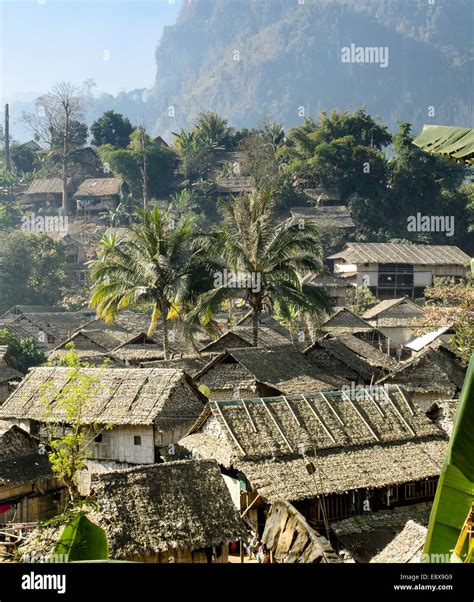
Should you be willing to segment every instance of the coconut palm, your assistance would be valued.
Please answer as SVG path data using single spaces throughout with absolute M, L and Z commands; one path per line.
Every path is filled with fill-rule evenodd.
M 214 271 L 214 288 L 202 294 L 191 314 L 200 318 L 206 324 L 226 300 L 242 295 L 252 310 L 253 342 L 257 346 L 259 321 L 262 310 L 272 311 L 274 302 L 278 301 L 280 312 L 289 307 L 314 314 L 331 309 L 328 299 L 321 288 L 303 283 L 302 276 L 307 271 L 320 272 L 322 268 L 322 251 L 316 226 L 311 220 L 297 221 L 292 218 L 283 222 L 277 227 L 274 221 L 274 200 L 270 192 L 256 192 L 249 195 L 222 201 L 220 205 L 223 227 L 217 231 L 198 237 L 205 259 Z
M 92 289 L 91 306 L 95 308 L 99 317 L 111 322 L 119 312 L 129 307 L 153 307 L 148 334 L 152 336 L 161 317 L 163 330 L 162 337 L 164 357 L 168 359 L 168 319 L 179 317 L 181 306 L 192 301 L 193 297 L 204 290 L 206 280 L 200 268 L 197 252 L 190 250 L 190 244 L 193 234 L 193 219 L 185 218 L 175 223 L 169 214 L 161 212 L 155 208 L 139 210 L 138 214 L 141 221 L 129 227 L 128 234 L 123 240 L 113 239 L 104 240 L 100 248 L 97 259 L 91 262 L 91 276 L 94 283 Z

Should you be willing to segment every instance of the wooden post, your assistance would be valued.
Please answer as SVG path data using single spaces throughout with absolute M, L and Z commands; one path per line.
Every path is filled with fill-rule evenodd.
M 243 563 L 244 563 L 244 558 L 243 543 L 241 539 L 240 542 L 240 562 Z

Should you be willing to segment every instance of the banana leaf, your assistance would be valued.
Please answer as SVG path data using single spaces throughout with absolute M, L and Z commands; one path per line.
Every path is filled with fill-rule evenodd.
M 106 534 L 101 528 L 90 521 L 85 515 L 81 513 L 74 517 L 71 521 L 67 523 L 54 550 L 54 555 L 62 555 L 67 556 L 69 562 L 93 560 L 108 560 L 108 544 Z
M 431 153 L 439 154 L 458 162 L 470 164 L 474 164 L 474 130 L 470 128 L 465 128 L 449 126 L 433 126 L 425 126 L 421 134 L 413 140 L 413 144 L 425 151 Z
M 456 544 L 474 499 L 474 353 L 468 368 L 454 421 L 452 434 L 449 443 L 446 457 L 439 481 L 431 514 L 423 556 L 424 562 L 436 562 L 442 553 L 444 560 L 449 559 Z M 466 561 L 467 551 L 467 540 L 460 558 L 451 558 L 451 561 Z M 474 562 L 472 555 L 469 561 Z

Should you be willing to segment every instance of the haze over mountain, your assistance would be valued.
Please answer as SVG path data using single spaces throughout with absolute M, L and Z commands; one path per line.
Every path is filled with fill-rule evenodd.
M 165 28 L 155 54 L 157 66 L 155 83 L 150 82 L 150 88 L 121 93 L 115 96 L 103 93 L 89 96 L 86 103 L 87 117 L 91 121 L 110 108 L 126 114 L 134 123 L 143 120 L 149 128 L 169 139 L 172 132 L 189 126 L 199 111 L 215 110 L 236 127 L 252 127 L 265 115 L 289 127 L 301 123 L 303 115 L 312 115 L 333 108 L 344 110 L 366 105 L 368 112 L 379 115 L 393 129 L 399 119 L 411 122 L 416 132 L 425 123 L 472 126 L 473 53 L 472 49 L 473 5 L 471 0 L 265 0 L 194 0 L 184 2 L 176 24 Z M 386 54 L 387 64 L 343 62 L 342 48 L 353 47 L 372 48 Z M 13 135 L 20 136 L 17 118 Z M 18 107 L 13 107 L 12 115 L 18 117 Z
M 177 128 L 167 114 L 168 107 L 174 105 L 177 125 L 187 125 L 198 110 L 214 110 L 226 117 L 237 127 L 252 126 L 265 114 L 289 126 L 301 122 L 301 106 L 307 115 L 336 107 L 343 110 L 366 104 L 369 112 L 378 114 L 393 127 L 399 118 L 412 122 L 417 129 L 425 122 L 472 125 L 472 102 L 473 65 L 472 44 L 473 6 L 472 1 L 419 0 L 305 0 L 303 5 L 296 0 L 199 0 L 184 4 L 176 25 L 166 28 L 156 52 L 157 72 L 152 102 L 159 110 L 157 127 L 166 131 Z M 352 45 L 364 47 L 388 48 L 388 65 L 342 62 L 341 49 Z

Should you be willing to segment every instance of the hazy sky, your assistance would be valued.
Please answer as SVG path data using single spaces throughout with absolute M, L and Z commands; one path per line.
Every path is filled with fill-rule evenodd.
M 31 92 L 47 92 L 56 81 L 67 80 L 79 84 L 92 77 L 100 90 L 113 93 L 123 90 L 152 86 L 155 75 L 154 52 L 165 25 L 173 24 L 176 20 L 182 0 L 102 0 L 0 0 L 1 38 L 1 56 L 0 63 L 2 96 L 9 99 Z

